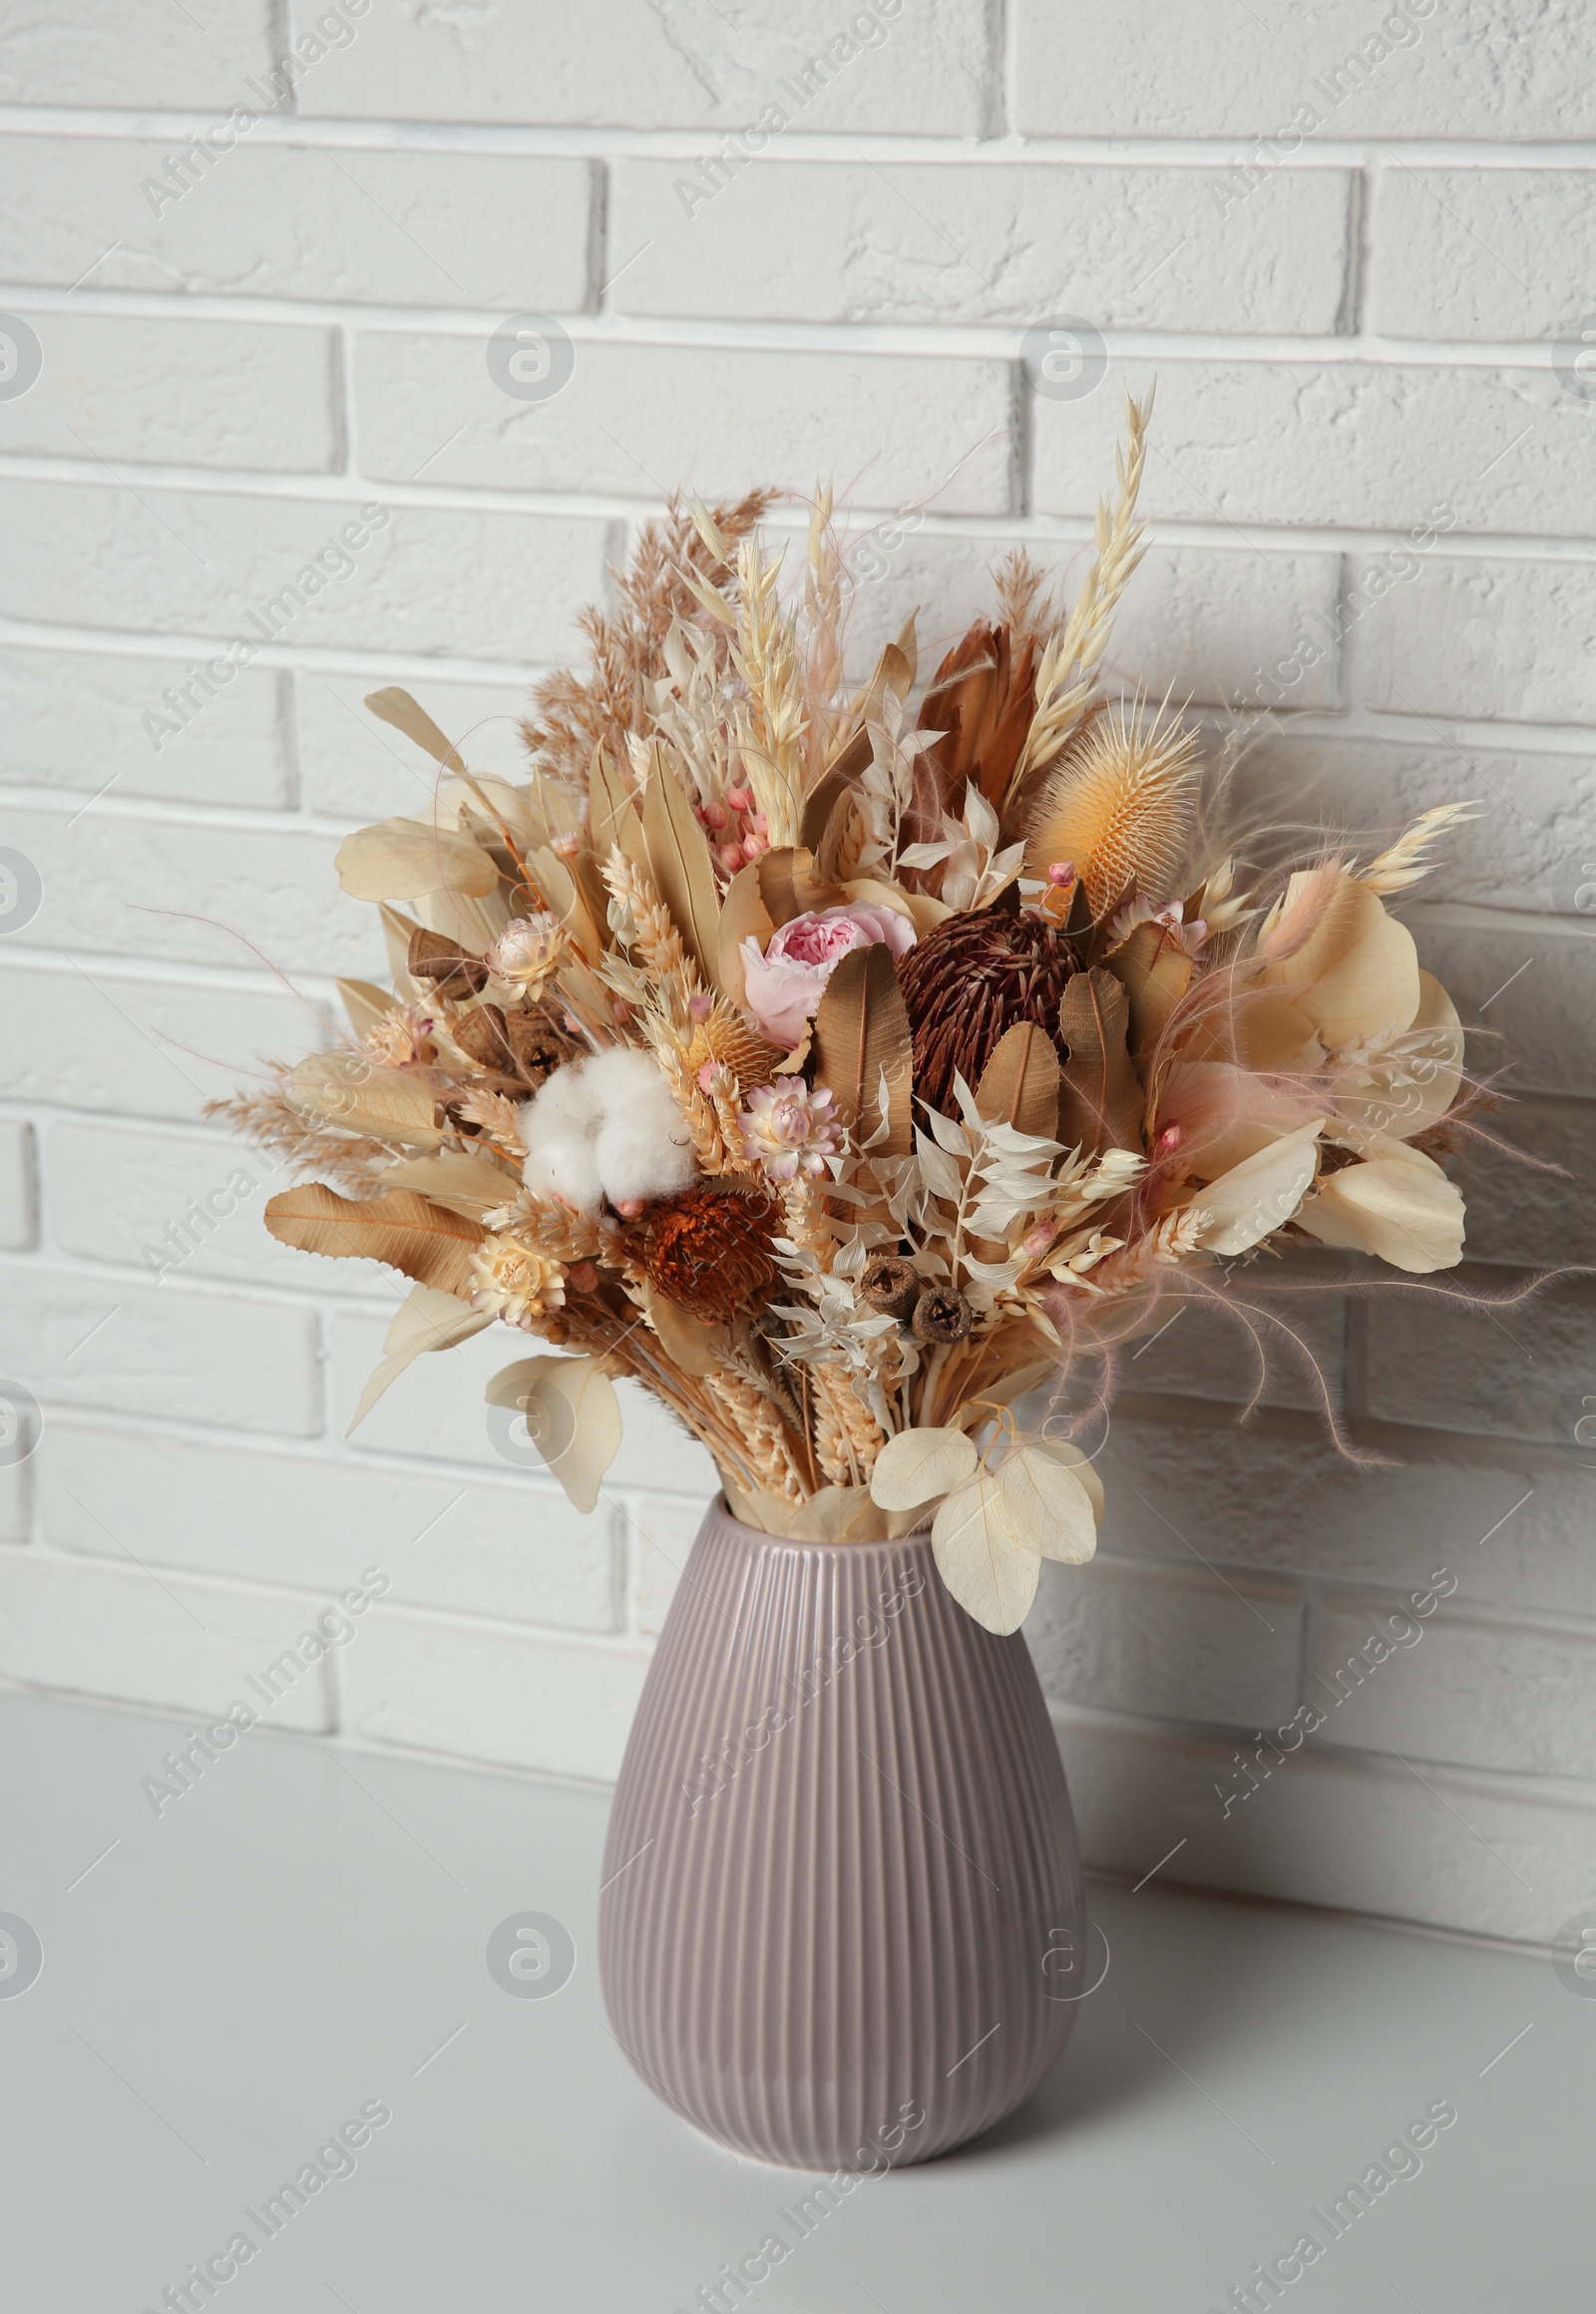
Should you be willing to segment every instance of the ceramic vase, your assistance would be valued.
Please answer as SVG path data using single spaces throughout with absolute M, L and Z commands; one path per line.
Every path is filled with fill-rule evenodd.
M 617 1786 L 601 1876 L 598 1963 L 612 2031 L 642 2081 L 682 2118 L 738 2153 L 807 2170 L 869 2170 L 933 2157 L 991 2127 L 1029 2096 L 1062 2051 L 1083 1989 L 1084 1915 L 1077 1838 L 1053 1733 L 1023 1638 L 989 1634 L 956 1604 L 938 1577 L 929 1536 L 849 1544 L 779 1540 L 740 1525 L 719 1502 L 708 1514 L 683 1572 L 643 1689 Z

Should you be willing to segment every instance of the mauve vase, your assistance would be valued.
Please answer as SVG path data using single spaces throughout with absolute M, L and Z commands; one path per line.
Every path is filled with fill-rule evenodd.
M 599 1915 L 599 1969 L 613 2034 L 643 2082 L 686 2121 L 739 2153 L 805 2170 L 871 2170 L 935 2156 L 991 2127 L 1028 2097 L 1061 2053 L 1083 1988 L 1084 1912 L 1077 1841 L 1057 1746 L 1023 1639 L 987 1633 L 945 1591 L 926 1535 L 879 1543 L 784 1542 L 737 1523 L 720 1502 L 707 1514 L 669 1610 L 624 1756 L 608 1832 Z

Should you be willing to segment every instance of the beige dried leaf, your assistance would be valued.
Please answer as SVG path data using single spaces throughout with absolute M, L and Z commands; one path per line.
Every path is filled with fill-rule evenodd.
M 436 1145 L 442 1130 L 435 1124 L 436 1096 L 432 1086 L 411 1072 L 379 1066 L 361 1051 L 333 1050 L 306 1055 L 290 1073 L 286 1091 L 294 1106 L 348 1131 L 374 1139 Z
M 988 1630 L 1002 1636 L 1018 1629 L 1033 1600 L 1039 1579 L 1039 1549 L 1016 1538 L 999 1476 L 984 1470 L 946 1497 L 937 1513 L 932 1530 L 934 1554 L 944 1583 L 960 1605 Z
M 272 1197 L 264 1209 L 265 1228 L 282 1243 L 326 1257 L 372 1259 L 447 1294 L 468 1297 L 472 1286 L 472 1253 L 485 1234 L 480 1226 L 409 1191 L 392 1191 L 367 1200 L 348 1200 L 323 1183 L 307 1183 Z
M 1292 1001 L 1313 1023 L 1332 1050 L 1360 1039 L 1406 1031 L 1418 1010 L 1419 984 L 1416 951 L 1410 932 L 1387 912 L 1376 892 L 1350 875 L 1342 873 L 1310 936 L 1292 956 L 1265 965 L 1264 983 L 1288 991 Z M 1304 894 L 1316 872 L 1291 877 L 1280 913 L 1283 917 Z
M 413 1190 L 467 1219 L 476 1221 L 487 1211 L 502 1207 L 514 1200 L 521 1186 L 519 1174 L 478 1153 L 447 1153 L 402 1159 L 384 1169 L 381 1177 L 385 1187 Z
M 520 1410 L 525 1415 L 527 1432 L 574 1505 L 583 1514 L 591 1513 L 597 1505 L 602 1480 L 618 1448 L 623 1430 L 617 1396 L 601 1361 L 598 1358 L 540 1355 L 522 1360 L 503 1370 L 489 1382 L 486 1393 L 488 1404 Z
M 497 866 L 473 839 L 422 821 L 396 817 L 348 836 L 339 848 L 335 863 L 344 892 L 357 899 L 378 902 L 421 897 L 445 891 L 480 898 L 496 891 L 501 877 Z
M 391 991 L 364 980 L 339 978 L 336 984 L 354 1035 L 360 1039 L 394 1007 L 395 999 Z
M 477 1312 L 454 1296 L 423 1284 L 415 1284 L 401 1304 L 384 1338 L 384 1356 L 369 1377 L 345 1434 L 351 1436 L 386 1390 L 417 1355 L 451 1349 L 493 1323 L 490 1313 Z
M 902 1430 L 882 1447 L 871 1474 L 870 1494 L 881 1507 L 891 1510 L 908 1510 L 929 1502 L 971 1479 L 978 1466 L 979 1454 L 966 1432 L 946 1426 Z
M 1431 1159 L 1400 1140 L 1378 1143 L 1371 1158 L 1325 1175 L 1315 1196 L 1304 1203 L 1295 1217 L 1300 1227 L 1325 1244 L 1372 1253 L 1407 1274 L 1420 1275 L 1455 1266 L 1462 1254 L 1465 1207 L 1457 1188 Z

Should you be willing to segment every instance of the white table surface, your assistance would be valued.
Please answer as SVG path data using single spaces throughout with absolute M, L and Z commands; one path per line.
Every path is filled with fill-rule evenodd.
M 681 2125 L 639 2085 L 606 2032 L 593 1953 L 604 1794 L 256 1733 L 157 1818 L 141 1788 L 185 1724 L 14 1695 L 0 1697 L 0 1911 L 30 1923 L 44 1950 L 38 1979 L 0 2003 L 0 2305 L 7 2314 L 141 2314 L 243 2228 L 258 2254 L 195 2305 L 234 2314 L 673 2313 L 778 2230 L 792 2254 L 733 2304 L 763 2314 L 1205 2314 L 1311 2230 L 1326 2253 L 1267 2304 L 1306 2314 L 1587 2314 L 1596 2301 L 1596 2003 L 1567 1990 L 1548 1961 L 1150 1886 L 1093 1885 L 1089 1902 L 1112 1958 L 1055 2073 L 1019 2116 L 952 2157 L 859 2184 L 804 2233 L 786 2217 L 813 2181 L 731 2157 Z M 555 1915 L 576 1941 L 575 1974 L 550 1998 L 511 1998 L 485 1963 L 490 1932 L 522 1911 Z M 393 2118 L 269 2239 L 245 2217 L 372 2100 Z M 1459 2118 L 1336 2239 L 1314 2216 L 1441 2100 Z

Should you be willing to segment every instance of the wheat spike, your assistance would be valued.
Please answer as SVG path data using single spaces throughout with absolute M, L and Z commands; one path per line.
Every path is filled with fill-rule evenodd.
M 812 1370 L 816 1396 L 815 1449 L 821 1472 L 829 1483 L 840 1486 L 866 1485 L 886 1437 L 878 1421 L 859 1398 L 847 1368 L 834 1365 L 818 1365 Z
M 792 1501 L 803 1500 L 807 1492 L 784 1424 L 773 1400 L 728 1363 L 718 1363 L 705 1378 L 710 1394 L 724 1410 L 728 1428 L 738 1441 L 739 1456 L 756 1483 L 756 1489 Z
M 1054 760 L 1075 730 L 1095 686 L 1097 670 L 1109 640 L 1118 603 L 1141 559 L 1144 527 L 1135 521 L 1136 505 L 1145 464 L 1147 427 L 1153 409 L 1154 390 L 1140 403 L 1126 393 L 1124 441 L 1116 451 L 1117 495 L 1111 508 L 1106 499 L 1099 502 L 1095 526 L 1095 559 L 1061 632 L 1047 643 L 1037 672 L 1035 712 L 1009 784 L 1005 804 L 1011 804 L 1028 779 Z
M 739 732 L 745 768 L 767 822 L 768 841 L 774 849 L 797 843 L 805 788 L 803 749 L 806 719 L 795 659 L 794 622 L 781 612 L 777 590 L 781 561 L 766 563 L 755 539 L 748 539 L 738 550 L 739 608 L 733 658 L 751 697 L 753 714 Z
M 1478 817 L 1478 807 L 1471 803 L 1435 806 L 1419 815 L 1399 838 L 1359 874 L 1359 880 L 1379 895 L 1390 895 L 1411 887 L 1429 873 L 1434 864 L 1426 855 L 1429 847 L 1450 827 Z

